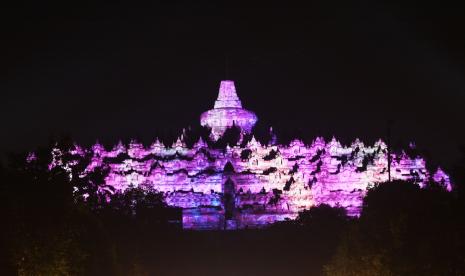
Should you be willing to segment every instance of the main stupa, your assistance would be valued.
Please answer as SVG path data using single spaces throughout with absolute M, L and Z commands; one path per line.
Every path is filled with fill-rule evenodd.
M 250 133 L 257 121 L 257 117 L 254 112 L 242 108 L 241 102 L 237 95 L 234 82 L 230 80 L 223 80 L 220 84 L 219 94 L 217 100 L 215 101 L 214 108 L 201 114 L 201 126 L 208 126 L 212 131 L 212 138 L 216 140 L 223 135 L 227 128 L 231 127 L 234 125 L 240 127 L 241 131 L 245 133 Z

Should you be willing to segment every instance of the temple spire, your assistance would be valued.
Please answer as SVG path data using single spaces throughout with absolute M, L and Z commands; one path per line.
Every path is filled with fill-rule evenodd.
M 237 95 L 235 86 L 233 81 L 229 80 L 223 80 L 220 84 L 219 92 L 217 100 L 215 101 L 214 108 L 203 113 L 202 114 L 200 120 L 202 126 L 207 126 L 211 128 L 212 134 L 211 136 L 213 140 L 217 140 L 228 128 L 235 126 L 239 127 L 241 130 L 241 135 L 244 133 L 250 133 L 257 120 L 256 115 L 251 111 L 242 108 L 241 101 Z
M 242 105 L 240 100 L 237 95 L 235 86 L 234 81 L 228 80 L 224 80 L 222 81 L 221 82 L 219 92 L 217 100 L 215 101 L 214 108 L 242 108 Z

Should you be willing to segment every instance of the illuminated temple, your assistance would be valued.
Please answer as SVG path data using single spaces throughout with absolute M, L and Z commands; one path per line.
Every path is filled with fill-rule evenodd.
M 388 180 L 388 169 L 387 146 L 381 139 L 373 145 L 366 145 L 357 139 L 351 145 L 343 145 L 334 138 L 328 141 L 318 137 L 311 144 L 304 144 L 300 139 L 284 145 L 272 143 L 264 145 L 253 138 L 243 146 L 228 147 L 224 150 L 211 148 L 201 139 L 191 147 L 187 147 L 182 136 L 169 147 L 158 140 L 148 147 L 134 141 L 126 145 L 120 143 L 110 150 L 97 143 L 87 150 L 77 146 L 69 153 L 77 157 L 90 154 L 91 162 L 81 173 L 82 177 L 99 168 L 106 168 L 105 185 L 100 188 L 100 192 L 110 192 L 106 187 L 112 187 L 111 193 L 122 193 L 131 188 L 140 188 L 164 193 L 167 205 L 183 208 L 182 224 L 184 229 L 231 229 L 260 228 L 277 221 L 296 218 L 299 211 L 321 204 L 344 207 L 350 215 L 355 216 L 360 213 L 363 198 L 368 188 L 374 184 Z M 228 127 L 239 126 L 243 133 L 250 133 L 258 119 L 253 112 L 243 109 L 233 81 L 222 81 L 214 108 L 201 114 L 201 125 L 211 128 L 211 138 L 215 140 L 222 136 Z M 426 169 L 424 159 L 418 156 L 412 157 L 402 153 L 391 153 L 391 179 L 412 180 L 422 187 L 433 180 L 451 191 L 452 187 L 448 176 L 440 169 L 432 173 Z M 80 161 L 66 163 L 60 159 L 61 151 L 53 149 L 53 160 L 49 167 L 60 166 L 68 171 Z

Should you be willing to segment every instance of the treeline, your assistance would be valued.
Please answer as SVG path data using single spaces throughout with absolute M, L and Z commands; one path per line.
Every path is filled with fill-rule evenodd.
M 123 195 L 114 196 L 109 202 L 105 195 L 96 193 L 102 175 L 98 172 L 82 178 L 60 168 L 48 169 L 50 150 L 37 151 L 38 158 L 35 162 L 27 163 L 24 156 L 13 158 L 8 166 L 0 168 L 1 275 L 319 275 L 465 275 L 465 199 L 462 187 L 458 184 L 453 192 L 448 192 L 433 183 L 422 189 L 412 183 L 397 181 L 376 185 L 365 197 L 361 218 L 349 218 L 343 209 L 322 205 L 301 213 L 297 220 L 279 223 L 262 230 L 202 232 L 183 232 L 175 222 L 180 220 L 179 210 L 167 207 L 161 194 L 134 189 Z M 455 183 L 463 183 L 463 164 L 457 168 Z
M 402 181 L 394 181 L 389 183 L 383 183 L 370 190 L 364 200 L 362 213 L 359 219 L 349 220 L 344 230 L 340 232 L 340 239 L 331 258 L 323 269 L 326 275 L 463 275 L 465 271 L 465 232 L 464 201 L 455 194 L 446 191 L 433 183 L 421 190 L 418 185 Z M 313 224 L 311 217 L 307 224 Z
M 1 256 L 0 275 L 131 275 L 139 273 L 139 251 L 147 239 L 162 244 L 164 239 L 180 231 L 179 225 L 172 223 L 180 220 L 181 214 L 179 209 L 167 207 L 161 194 L 134 189 L 123 195 L 115 195 L 109 202 L 106 194 L 96 193 L 100 176 L 98 172 L 82 178 L 61 168 L 48 169 L 49 160 L 40 158 L 28 164 L 23 157 L 13 159 L 7 167 L 0 168 Z

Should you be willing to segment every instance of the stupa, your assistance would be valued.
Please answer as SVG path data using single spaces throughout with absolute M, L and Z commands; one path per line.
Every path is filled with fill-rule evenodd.
M 242 108 L 241 102 L 237 95 L 234 82 L 230 80 L 221 80 L 218 97 L 214 104 L 214 108 L 201 114 L 201 125 L 210 127 L 212 130 L 212 139 L 217 140 L 226 130 L 226 129 L 234 125 L 239 127 L 245 133 L 250 133 L 257 121 L 257 117 L 254 112 Z

